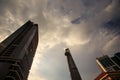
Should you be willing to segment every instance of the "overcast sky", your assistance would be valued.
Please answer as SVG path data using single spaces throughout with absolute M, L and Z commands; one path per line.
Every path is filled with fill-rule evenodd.
M 64 49 L 66 48 L 70 48 L 71 53 L 75 61 L 80 73 L 83 80 L 93 80 L 100 74 L 100 70 L 96 62 L 96 57 L 99 57 L 103 55 L 103 54 L 111 56 L 115 53 L 120 51 L 120 0 L 0 0 L 0 42 L 12 33 L 22 25 L 29 20 L 30 20 L 39 25 L 39 42 L 35 57 L 33 63 L 28 80 L 70 80 L 70 76 L 68 67 L 67 60 L 64 54 Z

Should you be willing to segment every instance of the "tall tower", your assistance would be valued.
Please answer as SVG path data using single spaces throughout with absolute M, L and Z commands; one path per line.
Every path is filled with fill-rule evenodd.
M 29 21 L 27 22 L 21 27 L 12 34 L 2 42 L 1 41 L 0 48 L 0 80 L 27 80 L 27 79 L 29 72 L 30 69 L 32 64 L 33 58 L 34 57 L 38 42 L 38 25 L 33 23 L 34 22 Z
M 74 61 L 72 57 L 69 49 L 67 48 L 65 52 L 65 56 L 67 56 L 67 59 L 70 72 L 71 78 L 71 80 L 82 80 L 77 68 Z

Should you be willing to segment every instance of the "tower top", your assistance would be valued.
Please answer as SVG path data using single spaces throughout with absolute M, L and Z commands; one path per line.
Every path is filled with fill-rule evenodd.
M 69 48 L 66 48 L 65 50 L 65 54 L 66 56 L 70 55 L 70 51 Z
M 69 48 L 66 48 L 65 50 L 66 52 L 70 52 Z

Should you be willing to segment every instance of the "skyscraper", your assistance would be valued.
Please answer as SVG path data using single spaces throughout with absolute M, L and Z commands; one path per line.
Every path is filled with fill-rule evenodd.
M 99 66 L 103 72 L 113 71 L 117 71 L 120 70 L 120 66 L 112 60 L 109 56 L 105 55 L 104 56 L 97 58 L 96 61 Z
M 105 55 L 96 59 L 97 63 L 102 71 L 102 73 L 94 80 L 120 80 L 120 53 L 116 53 L 113 57 L 108 57 L 110 56 Z
M 30 69 L 32 64 L 33 58 L 34 57 L 38 42 L 38 25 L 33 23 L 34 22 L 29 21 L 27 22 L 12 34 L 7 38 L 3 41 L 1 42 L 0 47 L 0 80 L 27 80 L 27 79 L 29 72 Z
M 110 58 L 118 65 L 119 65 L 120 68 L 120 52 L 116 53 L 115 54 L 113 57 Z
M 67 47 L 65 54 L 66 57 L 67 55 L 67 59 L 69 67 L 71 78 L 71 80 L 82 80 L 77 68 L 74 61 L 72 57 L 69 49 Z

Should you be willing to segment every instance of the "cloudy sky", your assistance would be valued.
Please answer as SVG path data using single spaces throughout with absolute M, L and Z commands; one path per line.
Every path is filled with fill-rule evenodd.
M 65 56 L 64 55 L 64 49 L 66 48 L 70 48 L 71 53 L 75 61 L 80 73 L 83 80 L 92 80 L 101 73 L 95 60 L 96 58 L 101 56 L 104 54 L 111 56 L 115 53 L 120 51 L 120 0 L 0 0 L 0 42 L 12 33 L 22 25 L 29 20 L 30 20 L 39 25 L 39 43 L 35 57 L 33 63 L 28 80 L 70 80 L 70 76 L 67 61 Z

